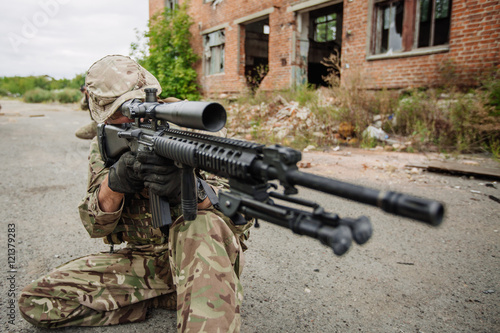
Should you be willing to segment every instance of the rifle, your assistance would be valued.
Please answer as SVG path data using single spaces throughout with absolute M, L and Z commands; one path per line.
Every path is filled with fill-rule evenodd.
M 98 136 L 100 152 L 107 166 L 111 165 L 127 150 L 137 151 L 148 150 L 174 161 L 181 170 L 181 201 L 184 220 L 195 220 L 197 213 L 197 188 L 194 169 L 204 170 L 229 180 L 229 190 L 219 191 L 218 201 L 213 205 L 236 223 L 247 223 L 240 217 L 260 219 L 291 229 L 295 233 L 311 237 L 332 248 L 335 255 L 343 255 L 349 248 L 353 240 L 361 246 L 372 236 L 372 227 L 368 217 L 342 218 L 336 214 L 327 212 L 317 203 L 292 196 L 298 193 L 296 186 L 302 186 L 380 208 L 389 213 L 417 220 L 433 226 L 441 225 L 445 207 L 439 202 L 391 191 L 381 191 L 299 171 L 296 163 L 302 159 L 299 151 L 279 145 L 266 146 L 261 144 L 175 129 L 169 123 L 194 129 L 215 132 L 225 127 L 226 112 L 223 106 L 217 103 L 186 101 L 170 103 L 158 103 L 155 89 L 146 89 L 145 102 L 135 99 L 125 102 L 119 110 L 135 122 L 121 125 L 98 125 Z M 166 231 L 171 223 L 169 205 L 167 201 L 150 192 L 150 200 L 153 226 Z M 279 192 L 275 179 L 283 188 L 283 193 Z

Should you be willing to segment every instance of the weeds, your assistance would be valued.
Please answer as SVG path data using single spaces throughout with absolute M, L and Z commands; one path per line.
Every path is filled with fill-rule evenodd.
M 322 76 L 322 79 L 331 87 L 340 87 L 340 81 L 341 65 L 339 51 L 335 50 L 336 51 L 328 56 L 330 57 L 324 58 L 321 62 L 327 69 L 328 74 L 326 76 Z
M 82 97 L 82 93 L 78 89 L 73 89 L 67 88 L 55 92 L 55 100 L 61 103 L 74 103 L 78 102 L 81 98 Z
M 269 65 L 260 64 L 254 68 L 252 69 L 254 70 L 249 71 L 246 77 L 247 83 L 252 93 L 255 94 L 255 93 L 264 79 L 267 74 L 269 70 Z
M 390 90 L 370 91 L 365 88 L 366 77 L 350 73 L 350 79 L 345 81 L 343 85 L 317 89 L 307 86 L 269 94 L 258 92 L 253 96 L 242 97 L 234 104 L 229 104 L 230 129 L 235 128 L 237 133 L 247 135 L 246 139 L 252 139 L 266 144 L 279 143 L 292 146 L 299 149 L 311 144 L 317 147 L 331 146 L 347 142 L 350 137 L 356 137 L 359 145 L 364 148 L 371 148 L 384 143 L 361 134 L 368 126 L 373 125 L 380 127 L 393 139 L 406 143 L 406 151 L 441 151 L 453 153 L 487 151 L 500 159 L 500 75 L 490 75 L 480 88 L 467 92 L 460 91 L 456 86 L 448 85 L 442 88 L 416 89 L 401 91 Z M 454 77 L 453 66 L 444 64 L 443 71 L 446 75 L 444 81 Z

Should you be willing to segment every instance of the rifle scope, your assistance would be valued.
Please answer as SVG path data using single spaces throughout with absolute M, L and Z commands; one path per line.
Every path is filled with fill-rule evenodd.
M 145 103 L 137 99 L 130 100 L 121 105 L 121 113 L 131 119 L 147 119 L 168 121 L 182 127 L 202 130 L 214 132 L 218 131 L 224 127 L 227 119 L 226 112 L 223 106 L 218 103 L 212 102 L 190 101 L 182 101 L 170 103 L 161 103 L 154 101 L 148 101 L 147 97 Z

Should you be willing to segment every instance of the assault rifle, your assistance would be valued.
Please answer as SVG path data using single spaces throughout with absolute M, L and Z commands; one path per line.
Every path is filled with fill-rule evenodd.
M 113 163 L 126 151 L 152 150 L 157 154 L 174 161 L 181 170 L 181 199 L 183 216 L 187 220 L 194 220 L 197 213 L 197 188 L 194 169 L 204 170 L 229 180 L 229 190 L 219 191 L 217 208 L 235 221 L 247 222 L 239 217 L 261 219 L 290 229 L 295 233 L 315 238 L 333 249 L 335 254 L 342 255 L 349 249 L 353 239 L 357 244 L 363 244 L 372 236 L 372 227 L 368 218 L 364 216 L 357 218 L 342 218 L 335 214 L 326 212 L 323 208 L 314 202 L 292 196 L 298 193 L 297 185 L 378 207 L 387 212 L 413 219 L 435 226 L 441 224 L 445 208 L 439 202 L 390 191 L 380 191 L 299 171 L 296 163 L 302 159 L 299 151 L 279 145 L 266 146 L 261 144 L 181 130 L 172 128 L 168 122 L 187 128 L 216 132 L 224 127 L 226 120 L 225 108 L 217 103 L 183 101 L 171 103 L 158 103 L 155 89 L 146 89 L 145 101 L 134 99 L 122 104 L 120 111 L 135 122 L 122 125 L 99 125 L 98 136 L 101 154 L 108 166 Z M 168 228 L 171 223 L 169 205 L 166 200 L 150 193 L 154 227 Z M 278 187 L 274 179 L 284 188 L 283 193 L 277 191 Z

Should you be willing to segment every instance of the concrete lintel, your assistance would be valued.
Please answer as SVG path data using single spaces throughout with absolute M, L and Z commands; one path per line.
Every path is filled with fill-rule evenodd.
M 254 13 L 238 19 L 234 20 L 234 24 L 238 25 L 239 24 L 246 23 L 250 23 L 263 17 L 269 15 L 274 11 L 274 7 L 271 7 L 264 10 Z
M 229 23 L 223 23 L 225 24 L 221 24 L 208 29 L 203 30 L 200 34 L 203 35 L 207 34 L 220 30 L 225 29 L 229 27 Z
M 331 0 L 310 0 L 305 2 L 290 6 L 287 8 L 287 12 L 296 12 L 307 9 L 310 9 L 311 7 L 325 5 L 332 5 L 336 4 L 341 3 L 344 1 L 342 0 L 333 1 Z

